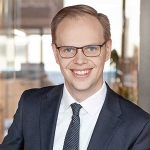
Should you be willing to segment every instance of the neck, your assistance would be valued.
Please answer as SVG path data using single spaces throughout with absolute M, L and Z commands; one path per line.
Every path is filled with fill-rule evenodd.
M 102 87 L 103 83 L 99 86 L 100 87 L 96 89 L 96 87 L 94 90 L 94 88 L 83 90 L 79 90 L 75 88 L 71 88 L 66 85 L 66 87 L 71 96 L 78 102 L 80 102 L 78 103 L 82 102 L 94 94 Z

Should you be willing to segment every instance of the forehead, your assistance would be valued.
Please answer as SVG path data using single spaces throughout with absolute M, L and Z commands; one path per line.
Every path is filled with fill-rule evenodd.
M 104 40 L 103 29 L 102 25 L 100 23 L 97 18 L 94 17 L 90 15 L 85 15 L 83 16 L 79 16 L 71 18 L 68 17 L 62 20 L 62 21 L 58 26 L 56 32 L 56 42 L 61 44 L 62 42 L 65 44 L 67 44 L 68 41 L 68 44 L 75 42 L 78 42 L 78 44 L 83 43 L 83 44 L 87 42 L 87 44 L 95 44 L 91 42 L 100 42 Z M 92 43 L 89 43 L 90 42 Z

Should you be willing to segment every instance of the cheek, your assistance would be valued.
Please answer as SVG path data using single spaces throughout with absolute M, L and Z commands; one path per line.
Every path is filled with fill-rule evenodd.
M 63 58 L 58 57 L 58 63 L 61 69 L 62 70 L 63 70 L 67 69 L 70 63 L 70 61 L 66 59 L 61 59 Z
M 93 64 L 94 64 L 98 71 L 103 70 L 105 62 L 105 57 L 104 56 L 100 56 L 98 57 L 96 58 L 98 59 L 93 60 Z

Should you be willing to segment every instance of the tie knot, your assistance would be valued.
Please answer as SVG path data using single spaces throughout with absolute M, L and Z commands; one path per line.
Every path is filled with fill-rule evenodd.
M 72 105 L 71 103 L 72 112 L 73 110 L 73 115 L 79 116 L 79 112 L 82 107 L 80 104 L 74 103 Z

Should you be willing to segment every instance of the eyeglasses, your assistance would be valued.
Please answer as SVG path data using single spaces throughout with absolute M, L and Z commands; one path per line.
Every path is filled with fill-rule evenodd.
M 56 47 L 59 51 L 60 56 L 63 58 L 72 58 L 77 54 L 77 50 L 80 49 L 82 49 L 83 54 L 87 57 L 96 57 L 100 55 L 101 51 L 101 49 L 107 41 L 106 40 L 103 44 L 99 45 L 89 45 L 81 47 L 67 46 L 61 46 L 59 47 L 55 44 Z

